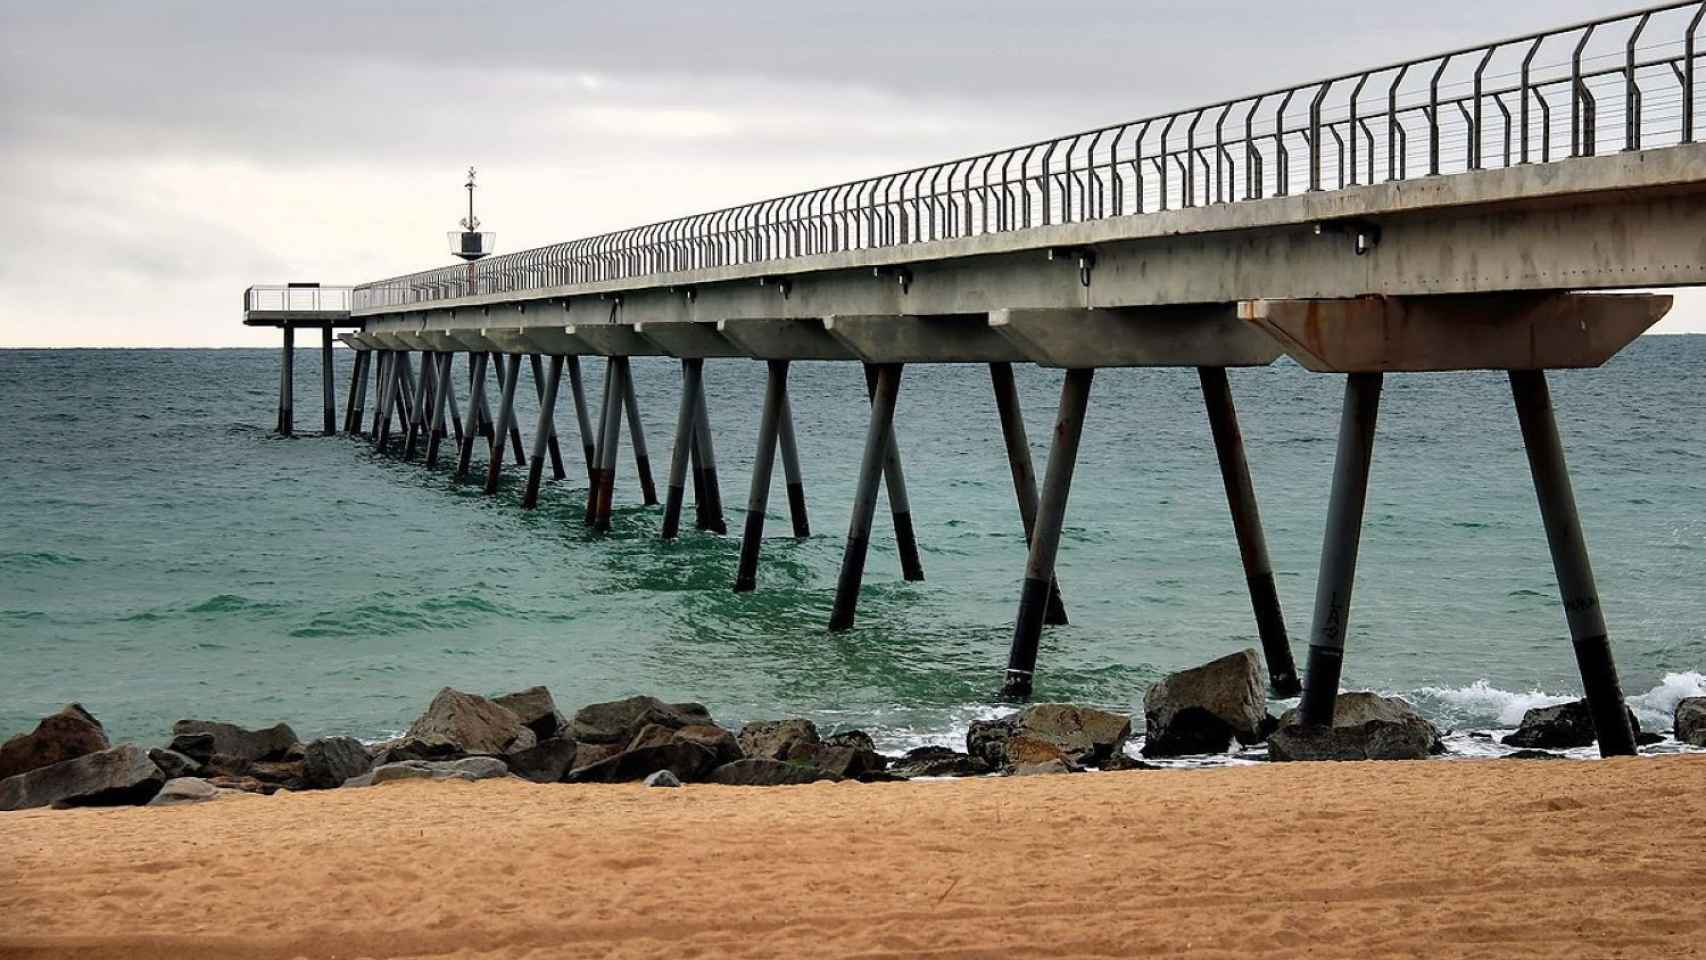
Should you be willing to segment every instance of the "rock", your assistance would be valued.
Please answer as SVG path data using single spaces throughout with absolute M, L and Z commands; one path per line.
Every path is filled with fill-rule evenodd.
M 1268 738 L 1270 759 L 1277 761 L 1423 759 L 1444 749 L 1437 730 L 1405 701 L 1365 692 L 1348 692 L 1337 695 L 1333 727 L 1310 727 L 1297 722 L 1296 710 L 1289 710 L 1280 718 L 1280 726 Z
M 821 781 L 835 781 L 839 778 L 814 766 L 794 763 L 765 758 L 748 758 L 719 766 L 710 772 L 706 782 L 723 785 L 744 786 L 778 786 L 803 784 Z
M 1517 730 L 1503 738 L 1501 742 L 1511 746 L 1542 749 L 1565 749 L 1590 746 L 1597 740 L 1586 699 L 1551 706 L 1532 708 L 1526 711 Z M 1631 710 L 1628 715 L 1632 730 L 1638 734 L 1641 729 Z
M 822 742 L 814 723 L 808 719 L 788 719 L 776 721 L 755 721 L 742 726 L 738 738 L 740 747 L 745 757 L 782 761 L 813 756 Z
M 646 787 L 677 788 L 683 786 L 682 782 L 672 773 L 668 770 L 659 770 L 646 777 L 643 782 Z
M 671 729 L 697 725 L 716 726 L 715 722 L 703 705 L 696 703 L 669 704 L 650 696 L 636 696 L 621 700 L 588 705 L 578 710 L 570 724 L 571 737 L 580 743 L 629 744 L 641 729 L 651 723 Z
M 1014 765 L 1008 774 L 1012 776 L 1028 776 L 1067 773 L 1074 772 L 1074 768 L 1063 759 L 1052 759 L 1043 762 L 1035 763 L 1022 763 Z
M 575 741 L 557 737 L 552 737 L 539 742 L 536 746 L 507 755 L 505 759 L 512 773 L 536 783 L 559 783 L 575 763 L 577 755 L 577 745 Z
M 179 720 L 172 728 L 174 739 L 171 749 L 200 760 L 199 749 L 187 749 L 180 745 L 178 738 L 203 734 L 213 736 L 212 749 L 201 755 L 222 754 L 250 761 L 284 760 L 300 741 L 288 724 L 280 723 L 268 728 L 252 730 L 229 723 L 193 720 Z
M 1234 739 L 1246 745 L 1261 741 L 1266 720 L 1266 696 L 1260 657 L 1254 649 L 1247 649 L 1200 666 L 1168 675 L 1148 689 L 1143 700 L 1146 731 L 1142 753 L 1146 757 L 1225 753 Z
M 1036 764 L 1058 759 L 1070 765 L 1098 765 L 1123 747 L 1130 733 L 1130 719 L 1122 715 L 1099 709 L 1068 704 L 1031 704 L 1010 717 L 973 722 L 967 734 L 968 755 L 992 769 L 1003 769 L 1022 764 Z
M 656 724 L 649 724 L 638 733 L 627 749 L 632 750 L 644 746 L 654 746 L 670 742 L 689 742 L 694 743 L 710 751 L 713 757 L 713 766 L 735 761 L 743 758 L 743 752 L 734 734 L 722 727 L 711 725 L 694 725 L 673 729 Z
M 249 765 L 247 774 L 264 783 L 275 784 L 286 789 L 297 790 L 307 789 L 304 760 L 281 760 L 279 761 L 258 761 Z
M 1706 747 L 1706 697 L 1692 697 L 1679 700 L 1674 713 L 1674 734 L 1677 740 L 1698 747 Z
M 525 690 L 492 698 L 493 702 L 515 713 L 520 721 L 534 733 L 537 741 L 541 742 L 560 735 L 566 731 L 568 722 L 558 709 L 548 689 L 543 686 L 535 686 Z
M 888 767 L 890 772 L 906 777 L 943 777 L 972 775 L 987 772 L 986 768 L 974 763 L 969 755 L 949 748 L 937 746 L 926 746 L 912 749 L 901 757 L 890 761 Z
M 1567 759 L 1564 755 L 1547 751 L 1534 749 L 1521 749 L 1505 755 L 1504 759 L 1526 760 L 1535 759 Z
M 148 756 L 160 769 L 168 781 L 178 779 L 198 776 L 202 769 L 202 764 L 185 755 L 169 749 L 153 748 L 148 751 Z
M 600 762 L 623 752 L 628 746 L 623 743 L 593 743 L 576 741 L 577 748 L 576 755 L 570 766 L 571 771 Z
M 694 781 L 715 767 L 715 756 L 712 751 L 694 742 L 672 740 L 664 743 L 627 750 L 587 766 L 576 767 L 564 779 L 567 783 L 613 783 L 638 781 L 659 770 L 667 770 L 684 782 Z
M 1133 757 L 1121 750 L 1111 756 L 1100 765 L 1099 770 L 1106 772 L 1114 772 L 1130 770 L 1155 770 L 1164 768 L 1155 764 L 1148 763 Z
M 140 746 L 125 744 L 118 747 L 87 754 L 0 780 L 0 812 L 48 806 L 105 806 L 142 804 L 151 799 L 164 783 L 165 777 Z
M 253 762 L 242 758 L 224 754 L 214 754 L 205 758 L 197 775 L 204 778 L 220 776 L 235 777 L 245 777 L 250 775 Z
M 887 759 L 874 750 L 851 746 L 820 744 L 808 761 L 797 760 L 792 762 L 807 762 L 838 779 L 855 779 L 868 782 L 889 779 L 886 774 Z
M 187 757 L 198 763 L 206 763 L 215 753 L 215 738 L 210 732 L 175 735 L 167 749 Z
M 193 777 L 181 777 L 167 780 L 159 791 L 146 805 L 151 806 L 170 806 L 203 802 L 217 798 L 220 794 L 220 790 L 207 780 Z
M 1665 738 L 1663 735 L 1651 732 L 1642 731 L 1636 728 L 1635 737 L 1635 742 L 1637 746 L 1648 746 L 1664 742 Z
M 334 736 L 315 739 L 306 745 L 303 758 L 302 778 L 306 787 L 313 789 L 328 789 L 340 787 L 348 780 L 368 772 L 372 765 L 372 759 L 365 746 L 359 741 L 350 737 Z
M 418 737 L 403 737 L 381 743 L 369 748 L 375 766 L 413 760 L 437 761 L 459 759 L 465 755 L 458 744 L 440 734 Z
M 397 780 L 416 779 L 441 780 L 453 779 L 471 781 L 507 776 L 509 770 L 505 761 L 489 756 L 474 756 L 456 760 L 440 761 L 406 761 L 379 766 L 367 773 L 347 781 L 343 786 L 350 787 L 368 786 Z
M 65 705 L 59 712 L 42 719 L 31 732 L 18 734 L 0 744 L 0 780 L 100 751 L 110 749 L 111 745 L 101 724 L 78 703 Z
M 863 731 L 856 730 L 837 733 L 823 738 L 822 742 L 827 745 L 851 748 L 876 753 L 875 744 L 871 737 Z
M 219 775 L 206 778 L 208 782 L 220 790 L 227 792 L 261 795 L 272 795 L 281 789 L 280 785 L 273 783 L 265 783 L 255 778 L 247 776 L 231 776 Z
M 514 712 L 486 698 L 445 687 L 440 690 L 424 713 L 411 726 L 405 736 L 411 738 L 443 738 L 464 754 L 494 756 L 527 749 L 536 745 L 538 739 Z

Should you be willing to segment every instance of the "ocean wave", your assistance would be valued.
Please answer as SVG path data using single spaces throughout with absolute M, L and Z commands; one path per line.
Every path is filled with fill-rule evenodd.
M 23 570 L 75 566 L 85 562 L 81 557 L 45 551 L 32 552 L 12 552 L 0 553 L 0 569 L 12 569 Z
M 1529 709 L 1569 702 L 1580 698 L 1579 694 L 1550 692 L 1534 689 L 1525 692 L 1500 689 L 1482 678 L 1467 686 L 1455 688 L 1421 687 L 1412 693 L 1420 712 L 1442 726 L 1491 725 L 1500 728 L 1515 728 Z M 1687 697 L 1706 696 L 1706 674 L 1696 672 L 1666 673 L 1657 686 L 1645 692 L 1627 696 L 1627 703 L 1645 729 L 1660 732 L 1671 730 L 1676 703 Z

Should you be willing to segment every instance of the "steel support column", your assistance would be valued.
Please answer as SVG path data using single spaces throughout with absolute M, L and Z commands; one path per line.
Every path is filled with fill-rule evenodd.
M 809 517 L 803 486 L 803 479 L 796 439 L 790 399 L 785 391 L 778 423 L 778 443 L 783 463 L 787 497 L 794 536 L 803 539 L 811 536 Z
M 872 376 L 871 414 L 863 451 L 848 535 L 829 626 L 831 630 L 845 630 L 853 627 L 874 514 L 878 485 L 884 474 L 884 466 L 892 446 L 892 432 L 895 409 L 903 368 L 901 364 L 880 364 L 866 367 Z
M 321 328 L 321 362 L 323 405 L 323 434 L 328 435 L 336 435 L 335 404 L 335 389 L 333 365 L 333 328 L 328 325 Z
M 554 414 L 550 419 L 552 424 L 547 439 L 547 451 L 551 462 L 554 479 L 560 481 L 567 477 L 558 437 L 554 425 Z M 542 406 L 547 402 L 542 359 L 539 353 L 529 354 L 531 369 L 536 388 L 536 397 Z M 552 376 L 554 380 L 559 380 L 562 366 L 562 356 L 553 354 L 553 360 L 556 372 Z M 554 391 L 551 395 L 553 402 L 555 396 Z
M 501 400 L 494 432 L 500 439 L 500 447 L 498 454 L 490 459 L 483 492 L 489 496 L 497 492 L 503 459 L 501 445 L 501 438 L 511 435 L 515 438 L 519 463 L 524 462 L 519 455 L 519 428 L 515 426 L 514 400 L 520 374 L 521 354 L 505 354 L 500 359 L 507 361 L 507 369 L 499 376 L 502 383 Z
M 695 401 L 701 368 L 684 359 L 681 363 L 682 381 L 679 408 L 667 482 L 664 517 L 660 536 L 667 540 L 678 537 L 680 516 L 685 496 L 686 475 L 691 459 L 697 409 Z
M 281 373 L 276 430 L 280 435 L 289 436 L 293 435 L 293 390 L 294 328 L 287 323 L 282 327 L 282 342 Z
M 778 426 L 786 400 L 788 360 L 772 360 L 767 363 L 768 370 L 765 397 L 762 405 L 757 448 L 753 468 L 736 577 L 733 589 L 737 592 L 751 592 L 756 586 L 756 572 L 761 545 L 777 445 Z
M 481 406 L 480 399 L 484 394 L 485 377 L 488 355 L 482 351 L 470 352 L 470 396 L 457 465 L 453 475 L 455 480 L 460 481 L 467 477 L 474 445 L 480 436 Z
M 553 455 L 556 450 L 556 437 L 554 425 L 554 408 L 562 372 L 564 357 L 553 354 L 550 359 L 548 376 L 541 377 L 539 355 L 533 355 L 536 381 L 540 381 L 540 408 L 538 425 L 524 494 L 521 505 L 522 509 L 529 510 L 536 508 L 545 458 L 551 455 L 555 468 L 555 477 L 560 480 L 565 476 L 560 465 L 560 455 Z
M 1026 432 L 1011 364 L 1007 362 L 994 362 L 989 364 L 990 375 L 1027 548 L 1032 541 L 1038 504 L 1038 492 L 1032 456 Z M 1066 625 L 1068 619 L 1056 580 L 1052 579 L 1044 619 L 1045 625 Z

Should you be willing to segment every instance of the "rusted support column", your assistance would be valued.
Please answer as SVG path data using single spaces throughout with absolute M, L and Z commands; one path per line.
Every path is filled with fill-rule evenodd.
M 604 453 L 609 439 L 607 430 L 612 412 L 612 392 L 616 377 L 614 361 L 607 357 L 601 391 L 601 404 L 599 408 L 599 422 L 589 468 L 589 484 L 584 522 L 590 527 L 596 523 L 599 513 L 599 499 L 602 483 Z
M 899 448 L 891 418 L 883 470 L 903 577 L 906 581 L 923 581 L 924 577 L 914 529 Z M 876 377 L 875 365 L 867 364 L 865 370 L 869 395 L 874 396 Z
M 678 537 L 680 515 L 684 500 L 686 475 L 691 460 L 697 408 L 695 401 L 701 368 L 683 359 L 680 402 L 667 482 L 664 517 L 660 536 L 666 540 Z
M 433 392 L 432 411 L 425 460 L 425 465 L 430 468 L 437 466 L 441 442 L 445 436 L 445 423 L 453 379 L 452 354 L 447 352 L 433 354 L 435 388 Z
M 581 365 L 578 356 L 568 356 L 566 362 L 570 377 L 571 393 L 584 455 L 589 482 L 595 477 L 596 470 L 595 449 L 591 424 L 587 406 Z
M 435 371 L 435 364 L 432 353 L 422 351 L 421 362 L 421 374 L 415 391 L 407 426 L 403 459 L 408 460 L 413 458 L 421 435 L 430 426 L 427 411 L 428 396 L 432 378 Z
M 507 371 L 499 375 L 502 385 L 501 400 L 494 432 L 500 438 L 513 433 L 519 446 L 519 429 L 515 426 L 514 401 L 520 373 L 521 354 L 505 354 L 500 359 L 507 361 Z M 503 458 L 501 448 L 499 454 L 490 459 L 483 493 L 488 496 L 496 494 L 501 471 Z
M 508 430 L 495 428 L 495 434 L 499 437 L 498 446 L 500 455 L 504 444 L 501 438 L 507 434 L 513 453 L 516 465 L 521 466 L 525 465 L 520 429 L 512 416 L 508 421 Z M 494 355 L 493 360 L 500 391 L 513 396 L 513 392 L 509 387 L 507 380 L 519 374 L 519 354 L 514 355 L 516 362 L 508 364 L 507 371 L 503 358 L 511 355 Z
M 559 481 L 565 479 L 566 473 L 560 448 L 558 436 L 554 428 L 554 414 L 550 419 L 552 425 L 547 438 L 548 448 L 554 479 Z M 538 401 L 543 406 L 546 402 L 546 390 L 544 384 L 543 366 L 541 356 L 536 353 L 529 356 Z M 560 380 L 562 363 L 560 355 L 553 355 L 556 371 L 552 376 L 554 380 Z M 555 395 L 554 390 L 551 395 L 553 402 Z
M 1011 364 L 1007 362 L 991 362 L 989 366 L 993 390 L 1027 547 L 1032 541 L 1038 502 L 1036 476 Z M 1052 579 L 1044 619 L 1045 625 L 1066 625 L 1068 619 L 1056 580 Z
M 635 451 L 636 466 L 642 490 L 643 502 L 647 507 L 659 503 L 638 408 L 629 359 L 624 357 L 623 401 L 629 423 L 631 440 Z
M 1039 643 L 1074 471 L 1095 369 L 1081 368 L 1066 371 L 1056 425 L 1028 555 L 1003 693 L 1010 698 L 1028 698 L 1032 690 Z
M 696 485 L 696 498 L 702 491 L 702 508 L 699 513 L 699 528 L 719 534 L 727 534 L 727 527 L 720 494 L 720 486 L 703 376 L 697 378 L 694 450 L 697 457 L 700 479 Z M 703 360 L 693 360 L 694 364 L 702 366 Z
M 809 518 L 803 487 L 803 480 L 796 440 L 790 400 L 785 391 L 778 424 L 778 443 L 783 463 L 787 497 L 794 536 L 801 539 L 809 538 L 811 534 Z
M 601 454 L 598 490 L 597 510 L 593 525 L 595 532 L 605 532 L 610 528 L 612 515 L 614 479 L 618 464 L 626 384 L 629 374 L 629 362 L 627 357 L 612 357 L 609 361 L 611 382 L 606 406 L 604 434 L 605 438 Z
M 872 375 L 871 414 L 858 477 L 850 526 L 829 626 L 832 631 L 846 630 L 853 626 L 875 509 L 877 490 L 892 443 L 894 413 L 903 369 L 901 364 L 868 365 L 867 372 Z
M 291 436 L 293 432 L 293 388 L 294 328 L 287 323 L 282 328 L 282 341 L 281 374 L 276 431 L 283 436 Z
M 470 396 L 457 465 L 453 475 L 455 480 L 460 481 L 465 478 L 469 470 L 474 445 L 480 434 L 480 399 L 484 393 L 485 374 L 488 357 L 482 350 L 470 353 Z
M 1333 722 L 1349 616 L 1383 375 L 1379 372 L 1350 373 L 1347 379 L 1318 578 L 1304 688 L 1299 707 L 1299 720 L 1306 725 L 1330 726 Z
M 1635 755 L 1636 745 L 1611 648 L 1557 427 L 1545 374 L 1543 370 L 1510 370 L 1509 377 L 1545 531 L 1587 701 L 1602 756 Z
M 1232 394 L 1225 367 L 1198 367 L 1198 374 L 1221 472 L 1273 695 L 1282 699 L 1296 696 L 1302 691 L 1287 634 Z
M 322 336 L 322 355 L 323 433 L 328 436 L 336 434 L 335 405 L 335 388 L 333 366 L 333 328 L 328 325 L 321 328 Z
M 540 384 L 541 391 L 539 419 L 525 492 L 521 504 L 523 509 L 530 510 L 536 508 L 544 462 L 550 450 L 555 449 L 554 408 L 562 372 L 564 358 L 560 355 L 551 355 L 548 375 Z M 560 480 L 564 476 L 559 465 L 555 477 Z M 540 370 L 535 367 L 536 380 L 540 380 Z M 534 355 L 534 363 L 539 364 L 539 355 Z M 560 456 L 554 460 L 560 464 Z
M 778 424 L 785 404 L 788 360 L 772 360 L 767 362 L 768 369 L 765 398 L 762 405 L 757 450 L 754 462 L 734 592 L 749 592 L 755 589 L 757 568 L 777 445 Z

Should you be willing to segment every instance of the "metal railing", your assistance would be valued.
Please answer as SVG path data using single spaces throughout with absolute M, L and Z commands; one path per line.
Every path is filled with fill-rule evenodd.
M 347 312 L 351 310 L 354 288 L 347 286 L 322 286 L 318 284 L 284 284 L 256 285 L 246 288 L 244 295 L 244 311 L 249 312 Z
M 1706 0 L 1686 0 L 1199 107 L 974 156 L 357 286 L 357 309 L 403 305 L 835 252 L 884 247 L 1347 187 L 1694 142 L 1699 111 L 1696 40 L 1706 13 Z

